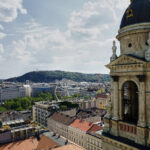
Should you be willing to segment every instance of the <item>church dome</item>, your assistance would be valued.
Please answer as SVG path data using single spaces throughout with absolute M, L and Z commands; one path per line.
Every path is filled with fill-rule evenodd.
M 140 23 L 147 23 L 149 22 L 150 24 L 150 0 L 132 0 L 131 4 L 129 6 L 126 10 L 123 16 L 121 23 L 120 28 L 122 28 L 126 26 Z

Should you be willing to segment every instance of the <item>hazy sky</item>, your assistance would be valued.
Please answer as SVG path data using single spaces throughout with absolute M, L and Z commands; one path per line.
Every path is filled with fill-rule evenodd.
M 122 16 L 125 10 L 129 4 L 129 0 L 0 0 L 0 78 L 6 78 L 21 75 L 29 71 L 42 70 L 60 70 L 81 72 L 88 73 L 109 73 L 108 69 L 104 66 L 109 63 L 110 56 L 112 55 L 112 42 L 117 34 Z M 119 45 L 117 50 L 119 54 Z

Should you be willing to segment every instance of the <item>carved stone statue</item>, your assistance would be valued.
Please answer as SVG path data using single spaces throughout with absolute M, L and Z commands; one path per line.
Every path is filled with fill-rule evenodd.
M 106 102 L 106 108 L 107 112 L 105 116 L 105 118 L 106 118 L 110 119 L 111 117 L 111 115 L 112 111 L 111 113 L 112 107 L 112 105 L 110 97 L 109 97 Z
M 115 60 L 117 58 L 116 51 L 117 49 L 115 41 L 113 41 L 113 45 L 112 48 L 113 54 L 110 59 L 111 62 Z
M 145 53 L 145 59 L 148 61 L 150 61 L 150 31 L 149 33 L 148 40 L 147 41 L 148 45 L 148 49 Z

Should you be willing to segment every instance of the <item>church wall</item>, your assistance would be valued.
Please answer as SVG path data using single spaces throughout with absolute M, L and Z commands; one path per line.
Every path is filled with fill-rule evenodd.
M 121 54 L 126 54 L 131 53 L 129 54 L 133 53 L 136 56 L 144 57 L 144 49 L 146 49 L 147 45 L 146 47 L 146 42 L 148 38 L 148 33 L 138 33 L 130 34 L 129 32 L 129 35 L 127 35 L 121 38 L 120 41 Z
M 146 75 L 146 108 L 145 111 L 146 109 L 146 114 L 147 126 L 150 127 L 150 73 L 149 71 Z
M 103 131 L 102 144 L 104 150 L 139 150 L 134 147 L 142 147 L 139 149 L 147 148 L 147 150 L 150 146 L 150 22 L 143 22 L 143 17 L 141 18 L 141 22 L 138 20 L 140 15 L 134 17 L 136 9 L 132 10 L 129 5 L 123 18 L 123 22 L 127 23 L 128 25 L 121 27 L 118 33 L 117 38 L 120 43 L 120 56 L 117 56 L 116 52 L 117 48 L 114 40 L 113 42 L 112 51 L 113 53 L 110 59 L 110 63 L 106 66 L 110 69 L 110 74 L 112 79 L 111 84 L 111 101 L 107 105 L 107 113 L 104 118 L 104 122 L 105 126 Z M 135 6 L 141 2 L 140 6 L 137 8 L 141 7 L 142 3 L 140 0 L 139 0 L 136 5 L 136 1 L 132 1 L 130 3 L 135 2 Z M 142 0 L 144 9 L 146 7 L 145 3 L 149 4 L 146 0 Z M 133 17 L 133 20 L 132 19 L 127 22 L 124 21 L 126 20 L 128 21 L 128 17 Z M 134 24 L 129 22 L 131 21 L 135 21 L 137 18 L 137 22 Z M 150 5 L 146 12 L 149 12 Z M 140 13 L 138 9 L 137 14 Z M 124 91 L 122 88 L 124 84 L 124 89 Z M 126 81 L 132 81 L 131 83 Z M 126 139 L 127 141 L 123 140 Z M 142 12 L 145 13 L 145 11 Z

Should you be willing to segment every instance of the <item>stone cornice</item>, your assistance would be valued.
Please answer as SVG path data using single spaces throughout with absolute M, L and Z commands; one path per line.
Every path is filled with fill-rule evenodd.
M 127 35 L 139 33 L 144 32 L 149 32 L 150 30 L 150 23 L 139 23 L 141 24 L 136 24 L 127 26 L 123 28 L 118 31 L 118 36 L 117 34 L 116 38 L 119 39 L 124 36 Z
M 133 58 L 135 57 L 124 55 L 122 55 L 114 61 L 110 63 L 107 65 L 105 66 L 111 70 L 111 72 L 122 72 L 137 71 L 144 71 L 148 69 L 150 70 L 150 63 L 139 59 L 137 58 Z
M 132 31 L 133 30 L 146 29 L 150 29 L 150 23 L 140 23 L 131 25 L 121 28 L 118 32 L 119 34 L 125 32 Z

